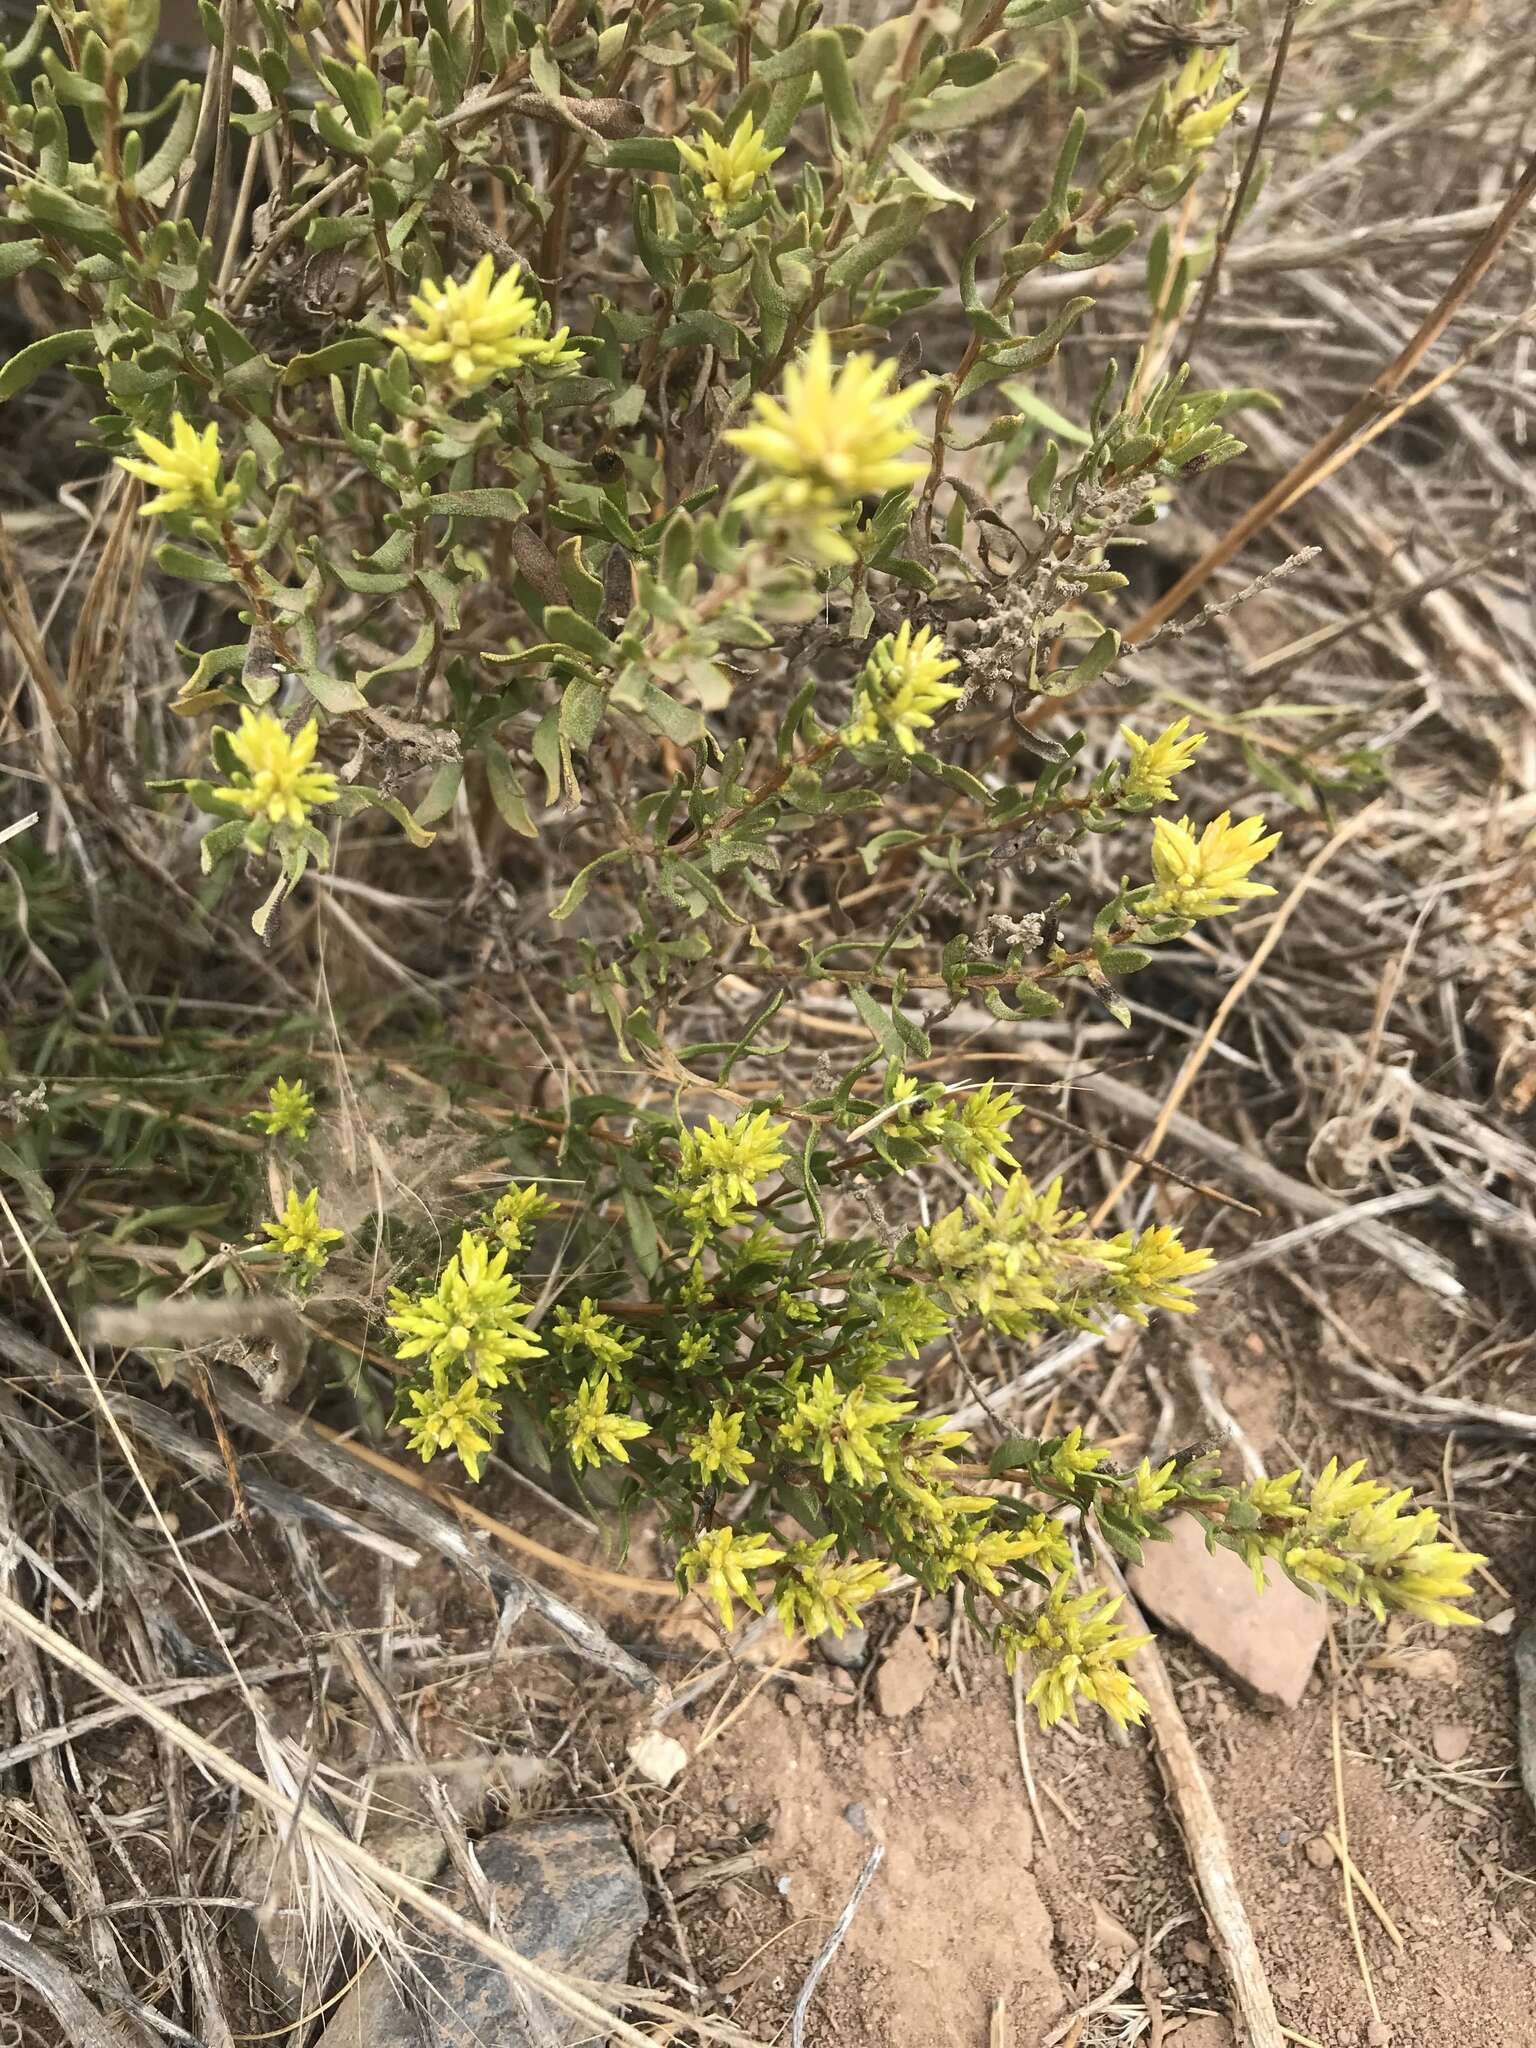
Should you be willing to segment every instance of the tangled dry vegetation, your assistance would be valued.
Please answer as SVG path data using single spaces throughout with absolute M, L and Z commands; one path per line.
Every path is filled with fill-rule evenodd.
M 188 184 L 215 253 L 211 302 L 301 369 L 256 409 L 309 467 L 289 518 L 345 562 L 289 613 L 249 574 L 177 579 L 221 521 L 167 540 L 110 455 L 131 455 L 132 379 L 0 371 L 0 684 L 7 781 L 0 900 L 7 1075 L 0 1098 L 0 1970 L 7 2029 L 76 2046 L 313 2038 L 313 2016 L 379 1950 L 405 1978 L 425 1929 L 474 1943 L 511 1971 L 538 2040 L 544 2001 L 619 2039 L 743 2038 L 645 1842 L 666 1815 L 636 1735 L 678 1732 L 759 1684 L 758 1656 L 780 1657 L 766 1623 L 705 1648 L 678 1631 L 671 1575 L 679 1552 L 727 1609 L 752 1579 L 717 1572 L 731 1417 L 661 1529 L 607 1482 L 644 1428 L 607 1413 L 607 1294 L 656 1283 L 641 1315 L 674 1312 L 655 1203 L 697 1195 L 675 1128 L 811 1105 L 798 1189 L 839 1260 L 794 1270 L 808 1296 L 866 1246 L 883 1286 L 902 1238 L 971 1188 L 977 1156 L 1060 1177 L 1102 1233 L 1176 1228 L 1217 1256 L 1198 1301 L 1301 1331 L 1309 1478 L 1360 1432 L 1490 1557 L 1498 1586 L 1535 1432 L 1529 1307 L 1536 1282 L 1535 67 L 1513 0 L 1316 0 L 1237 9 L 1243 120 L 1133 244 L 1097 246 L 1092 214 L 978 316 L 975 241 L 1047 205 L 1072 106 L 1092 111 L 1085 161 L 1134 127 L 1204 10 L 1015 5 L 1049 59 L 1002 111 L 903 144 L 891 270 L 816 275 L 752 377 L 773 391 L 824 312 L 842 345 L 943 377 L 1002 344 L 999 308 L 1036 344 L 990 382 L 923 395 L 924 441 L 953 423 L 945 458 L 891 518 L 890 478 L 876 475 L 855 529 L 812 504 L 822 589 L 706 506 L 723 435 L 748 416 L 695 248 L 654 259 L 643 233 L 688 240 L 629 185 L 688 160 L 646 155 L 688 125 L 690 99 L 724 114 L 786 8 L 704 10 L 724 69 L 682 90 L 673 12 L 639 8 L 599 63 L 581 42 L 630 10 L 562 4 L 474 73 L 507 93 L 494 141 L 434 191 L 433 231 L 466 273 L 522 255 L 535 282 L 564 284 L 543 327 L 527 327 L 558 378 L 554 321 L 599 333 L 581 392 L 489 480 L 480 423 L 449 452 L 464 522 L 428 567 L 366 533 L 358 477 L 381 458 L 359 398 L 402 302 L 369 306 L 374 227 L 310 243 L 294 233 L 271 123 L 199 130 Z M 1138 1418 L 1114 1452 L 1128 1476 L 1144 1454 L 1190 1461 L 1234 1425 L 1195 1350 L 1127 1347 L 1135 1289 L 1084 1301 L 1095 1326 L 1042 1339 L 1036 1323 L 916 1330 L 902 1396 L 974 1433 L 960 1476 L 988 1489 L 1024 1558 L 1015 1473 L 1077 1430 Z M 393 1284 L 421 1313 L 464 1222 L 536 1175 L 565 1223 L 601 1183 L 594 1233 L 529 1267 L 532 1327 L 587 1316 L 556 1465 L 510 1398 L 478 1488 L 410 1464 Z M 653 1909 L 621 2020 L 589 1990 L 516 1955 L 490 1920 L 472 1842 L 488 1808 L 599 1807 L 620 1822 L 649 1883 Z M 1122 727 L 1207 735 L 1199 817 L 1265 815 L 1273 895 L 1221 919 L 1133 928 L 1140 837 L 1055 827 L 1015 794 L 1123 758 Z M 252 845 L 248 806 L 211 864 L 185 790 L 209 791 L 209 717 L 243 698 L 336 723 L 321 738 L 340 832 Z M 1216 422 L 1160 412 L 1171 375 L 1237 397 L 1190 479 L 1147 472 L 1158 513 L 1062 594 L 1050 583 L 1072 519 L 1049 497 L 1114 406 L 1119 460 Z M 1210 1790 L 1166 1679 L 1144 1684 L 1231 2007 L 1261 2048 L 1284 2039 L 1231 1871 L 1199 1849 Z M 428 1772 L 422 1797 L 462 1886 L 459 1905 L 381 1863 L 364 1822 L 386 1771 L 515 1748 L 529 1775 L 464 1803 Z M 285 1153 L 258 1122 L 280 1077 L 302 1073 L 321 1107 L 303 1169 L 345 1249 L 315 1273 L 301 1216 L 284 1239 L 304 1286 L 269 1285 L 254 1235 L 295 1196 Z M 1390 1275 L 1409 1315 L 1425 1300 L 1457 1331 L 1452 1356 L 1391 1370 L 1338 1307 L 1361 1267 Z M 1003 8 L 883 9 L 847 1 L 821 19 L 880 34 L 855 79 L 872 96 L 933 18 L 968 54 L 1001 45 Z M 258 1985 L 240 1917 L 261 1900 L 251 1840 L 293 1850 L 302 1996 Z M 905 619 L 943 633 L 946 780 L 874 655 Z M 961 1090 L 1008 1089 L 1018 1111 L 996 1142 L 974 1130 L 843 1173 L 894 1142 L 893 1066 L 941 1119 Z M 226 114 L 283 90 L 230 66 L 170 8 L 144 58 L 164 89 L 203 77 Z M 3 287 L 11 359 L 103 317 L 52 274 L 21 269 Z M 308 37 L 370 48 L 398 11 L 221 9 L 243 35 L 289 12 Z M 854 147 L 826 75 L 781 177 Z M 864 1592 L 815 1574 L 775 1589 L 790 1620 L 853 1620 Z M 775 864 L 688 858 L 773 799 Z M 1073 2043 L 1153 2038 L 1151 2008 L 1100 2000 Z M 440 38 L 457 19 L 476 51 L 511 9 L 415 10 Z M 694 523 L 671 549 L 630 522 L 687 498 Z M 1093 476 L 1093 517 L 1140 509 L 1113 462 Z M 882 1552 L 926 1584 L 930 1554 L 879 1527 Z M 527 391 L 506 398 L 497 431 L 527 426 Z

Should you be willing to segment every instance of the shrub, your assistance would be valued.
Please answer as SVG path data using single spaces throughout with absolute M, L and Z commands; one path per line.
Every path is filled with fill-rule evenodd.
M 842 1631 L 898 1568 L 932 1591 L 957 1587 L 1049 1722 L 1089 1699 L 1123 1722 L 1141 1713 L 1111 1601 L 1074 1590 L 1072 1526 L 1086 1520 L 1127 1557 L 1179 1508 L 1248 1560 L 1367 1607 L 1456 1622 L 1472 1561 L 1355 1467 L 1231 1488 L 1201 1454 L 1121 1472 L 1075 1432 L 966 1464 L 964 1433 L 922 1414 L 902 1368 L 968 1323 L 1027 1344 L 1045 1329 L 1185 1309 L 1209 1256 L 1164 1224 L 1102 1237 L 1016 1157 L 1012 1091 L 928 1080 L 923 1002 L 1036 1021 L 1081 997 L 1128 1021 L 1120 984 L 1193 926 L 1272 892 L 1259 876 L 1278 835 L 1183 796 L 1205 735 L 1156 720 L 1099 759 L 1056 709 L 1115 670 L 1126 553 L 1172 491 L 1241 449 L 1224 422 L 1259 393 L 1194 390 L 1185 370 L 1105 361 L 1085 420 L 1059 419 L 1034 386 L 1093 303 L 1053 281 L 1115 260 L 1143 234 L 1153 312 L 1174 319 L 1201 266 L 1158 221 L 1217 157 L 1245 96 L 1228 51 L 1178 43 L 1128 119 L 1105 107 L 1112 43 L 1078 49 L 1083 0 L 975 0 L 859 26 L 819 24 L 815 0 L 760 11 L 737 0 L 559 0 L 540 18 L 503 0 L 364 5 L 361 41 L 310 0 L 205 10 L 209 83 L 157 76 L 155 0 L 46 8 L 0 69 L 0 116 L 12 165 L 0 275 L 33 274 L 80 311 L 0 373 L 4 397 L 67 364 L 96 397 L 95 439 L 157 527 L 159 569 L 204 593 L 174 708 L 186 720 L 186 771 L 151 784 L 169 842 L 188 799 L 200 812 L 204 910 L 236 904 L 264 937 L 344 835 L 384 860 L 396 830 L 432 864 L 458 850 L 547 901 L 563 976 L 648 1088 L 516 1113 L 501 1135 L 516 1171 L 488 1210 L 439 1218 L 457 1249 L 442 1259 L 409 1217 L 385 1217 L 364 1269 L 389 1264 L 399 1427 L 424 1460 L 453 1453 L 472 1480 L 502 1434 L 663 1513 L 682 1586 L 703 1589 L 727 1625 L 771 1596 L 789 1628 Z M 256 1118 L 284 1166 L 284 1205 L 246 1269 L 312 1290 L 342 1239 L 300 1164 L 317 1107 L 304 1079 L 283 1077 Z M 781 1012 L 811 986 L 839 990 L 868 1035 L 863 1055 L 796 1091 L 773 1068 Z M 1001 871 L 1067 866 L 1089 835 L 1124 834 L 1126 871 L 1105 901 L 1049 894 L 1026 916 L 990 909 Z M 978 225 L 964 183 L 997 123 L 1055 124 L 1009 214 Z M 921 336 L 952 265 L 964 344 L 925 367 Z M 859 877 L 906 906 L 857 922 L 841 906 Z M 788 875 L 826 927 L 797 941 L 779 900 Z M 65 716 L 59 737 L 78 763 L 94 736 Z

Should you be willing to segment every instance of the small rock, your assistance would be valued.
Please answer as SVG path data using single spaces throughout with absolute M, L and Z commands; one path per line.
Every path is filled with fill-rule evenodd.
M 1527 1624 L 1515 1641 L 1514 1658 L 1517 1688 L 1517 1723 L 1522 1780 L 1529 1804 L 1536 1811 L 1536 1623 Z
M 1172 2039 L 1178 2048 L 1233 2048 L 1233 2035 L 1229 2022 L 1221 2016 L 1206 2014 L 1191 2019 Z
M 1431 1746 L 1436 1757 L 1441 1763 L 1449 1765 L 1458 1762 L 1467 1755 L 1472 1739 L 1472 1728 L 1466 1723 L 1443 1723 L 1434 1725 L 1431 1734 Z
M 911 1713 L 922 1703 L 934 1679 L 935 1669 L 914 1629 L 909 1628 L 902 1631 L 882 1661 L 875 1678 L 875 1701 L 879 1713 L 886 1718 L 901 1718 Z
M 1122 1963 L 1139 1949 L 1138 1938 L 1099 1902 L 1095 1899 L 1090 1902 L 1095 1950 L 1100 1956 L 1117 1965 Z
M 389 1867 L 420 1883 L 432 1883 L 448 1860 L 448 1850 L 425 1788 L 429 1776 L 440 1784 L 457 1819 L 475 1833 L 485 1825 L 493 1804 L 513 1813 L 531 1802 L 552 1775 L 546 1760 L 512 1752 L 491 1752 L 424 1765 L 383 1765 L 371 1771 L 371 1798 L 363 1844 Z M 295 1890 L 295 1862 L 264 1828 L 238 1849 L 231 1874 L 242 1896 L 257 1902 L 252 1948 L 256 1965 L 272 1997 L 312 2005 L 335 1958 L 332 1952 L 315 1953 L 309 1909 Z
M 1195 1939 L 1186 1939 L 1182 1945 L 1182 1953 L 1186 1961 L 1196 1968 L 1203 1969 L 1209 1966 L 1212 1952 L 1209 1944 Z
M 1327 1629 L 1324 1602 L 1312 1599 L 1267 1566 L 1268 1591 L 1258 1595 L 1247 1567 L 1230 1551 L 1207 1552 L 1203 1531 L 1191 1516 L 1179 1516 L 1169 1526 L 1171 1540 L 1147 1546 L 1142 1563 L 1128 1574 L 1135 1597 L 1168 1626 L 1189 1637 L 1263 1708 L 1276 1712 L 1298 1706 Z
M 1496 1952 L 1507 1955 L 1513 1952 L 1514 1943 L 1508 1932 L 1496 1920 L 1489 1924 L 1488 1937 L 1491 1946 Z
M 792 1686 L 784 1688 L 780 1698 L 780 1707 L 785 1716 L 792 1719 L 799 1719 L 804 1714 L 804 1704 L 799 1695 Z
M 1369 2048 L 1390 2048 L 1392 2037 L 1392 2029 L 1381 2019 L 1372 2019 L 1368 2024 L 1365 2038 Z
M 933 1632 L 947 1632 L 950 1626 L 953 1612 L 953 1603 L 950 1594 L 924 1596 L 918 1604 L 913 1617 L 915 1625 L 921 1629 Z
M 740 1801 L 736 1795 L 728 1793 L 721 1798 L 721 1811 L 729 1816 L 734 1817 L 740 1813 Z
M 1282 2007 L 1291 2008 L 1299 2004 L 1301 1997 L 1301 1992 L 1295 1981 L 1285 1976 L 1275 1976 L 1271 1978 L 1271 1989 L 1275 2002 Z
M 853 1802 L 844 1807 L 843 1817 L 846 1823 L 859 1835 L 868 1835 L 869 1829 L 867 1813 L 863 1803 Z
M 628 1746 L 628 1758 L 642 1776 L 662 1789 L 669 1788 L 685 1768 L 689 1760 L 687 1750 L 677 1739 L 652 1729 L 634 1738 Z
M 1501 1637 L 1509 1635 L 1512 1631 L 1516 1617 L 1515 1607 L 1509 1607 L 1488 1618 L 1484 1624 L 1485 1633 Z
M 477 1856 L 495 1897 L 500 1928 L 508 1945 L 548 1969 L 611 1984 L 627 1980 L 631 1949 L 648 1916 L 643 1889 L 615 1826 L 602 1817 L 523 1822 L 479 1842 Z M 529 2048 L 534 2039 L 522 2019 L 522 2000 L 500 1968 L 471 1949 L 435 1935 L 430 1942 L 415 1944 L 409 2006 L 390 1971 L 380 1961 L 370 1964 L 347 1993 L 321 2036 L 320 2048 L 416 2048 L 424 2035 L 437 2048 L 475 2048 L 493 2040 L 499 2048 Z M 560 2043 L 590 2038 L 590 2027 L 539 2003 L 546 2031 Z M 462 1913 L 467 1902 L 456 1887 L 451 1901 Z
M 678 1834 L 675 1826 L 666 1825 L 656 1829 L 649 1839 L 646 1849 L 646 1856 L 653 1868 L 660 1872 L 665 1870 L 675 1858 L 678 1842 Z
M 1304 1854 L 1308 1862 L 1317 1870 L 1327 1870 L 1333 1868 L 1337 1860 L 1336 1854 L 1332 1846 L 1322 1835 L 1311 1837 L 1304 1845 Z
M 868 1631 L 862 1627 L 850 1626 L 839 1637 L 829 1629 L 816 1638 L 816 1647 L 824 1659 L 835 1667 L 847 1671 L 856 1671 L 862 1668 L 868 1649 Z

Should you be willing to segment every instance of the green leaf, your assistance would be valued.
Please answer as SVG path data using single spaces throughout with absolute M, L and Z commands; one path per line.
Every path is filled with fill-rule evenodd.
M 417 806 L 414 815 L 417 823 L 422 826 L 434 824 L 451 810 L 456 800 L 462 779 L 463 767 L 460 760 L 448 760 L 441 763 L 434 775 L 426 793 Z
M 355 335 L 338 340 L 316 350 L 295 355 L 282 368 L 281 383 L 289 388 L 310 379 L 344 371 L 360 363 L 377 361 L 384 346 L 382 339 L 367 335 Z M 434 501 L 434 510 L 441 509 L 440 502 Z
M 162 205 L 168 196 L 174 176 L 185 164 L 196 127 L 203 89 L 192 81 L 182 80 L 173 89 L 177 105 L 170 126 L 151 158 L 142 165 L 132 183 L 131 194 L 154 206 Z
M 605 852 L 581 869 L 572 881 L 560 902 L 551 914 L 552 921 L 562 922 L 568 919 L 585 899 L 593 879 L 599 870 L 626 856 L 626 849 L 614 848 Z
M 15 353 L 0 368 L 0 403 L 5 402 L 25 389 L 46 371 L 72 354 L 80 353 L 95 354 L 94 339 L 91 329 L 65 329 L 43 336 Z
M 0 243 L 0 282 L 7 281 L 40 261 L 43 255 L 43 243 L 32 238 L 7 242 Z
M 902 1059 L 905 1050 L 902 1038 L 892 1021 L 890 1013 L 874 997 L 865 985 L 854 983 L 849 988 L 850 999 L 861 1020 L 870 1031 L 888 1059 Z
M 970 211 L 975 203 L 973 196 L 947 184 L 903 146 L 896 144 L 888 152 L 890 158 L 920 192 L 942 204 L 958 204 Z
M 905 125 L 915 132 L 944 133 L 971 127 L 1006 113 L 1046 74 L 1048 66 L 1036 58 L 1020 58 L 975 85 L 943 87 L 909 110 Z
M 501 520 L 518 520 L 526 516 L 528 507 L 522 497 L 514 490 L 503 486 L 443 492 L 431 498 L 425 509 L 432 516 L 467 516 Z
M 538 838 L 538 830 L 531 817 L 521 781 L 505 749 L 496 740 L 487 740 L 482 744 L 481 751 L 485 764 L 488 787 L 500 815 L 513 830 L 525 837 Z
M 558 710 L 551 710 L 541 719 L 532 736 L 531 750 L 546 779 L 546 805 L 553 805 L 560 799 L 563 783 L 564 759 L 561 747 Z
M 542 622 L 544 631 L 552 642 L 579 652 L 594 662 L 604 666 L 613 665 L 619 653 L 613 642 L 593 623 L 570 608 L 551 604 L 545 608 Z

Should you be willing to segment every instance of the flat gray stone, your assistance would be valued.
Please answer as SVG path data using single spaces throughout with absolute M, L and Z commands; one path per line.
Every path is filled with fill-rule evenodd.
M 1536 1622 L 1526 1624 L 1515 1640 L 1513 1651 L 1517 1691 L 1517 1722 L 1522 1782 L 1531 1808 L 1536 1813 Z
M 547 1969 L 600 1982 L 626 1982 L 632 1947 L 648 1916 L 639 1876 L 614 1825 L 601 1816 L 528 1821 L 505 1829 L 476 1844 L 478 1859 L 496 1895 L 501 1931 L 510 1946 Z M 320 2048 L 541 2048 L 544 2041 L 592 2040 L 591 2027 L 540 2005 L 545 2034 L 529 2030 L 518 1994 L 499 1967 L 428 1928 L 410 1937 L 417 1965 L 403 1988 L 376 1962 L 368 1965 L 322 2034 Z M 456 1885 L 448 1897 L 457 1910 L 467 1910 L 462 1890 Z
M 1292 1710 L 1299 1704 L 1327 1630 L 1324 1601 L 1306 1596 L 1266 1560 L 1267 1592 L 1258 1593 L 1247 1566 L 1229 1550 L 1206 1550 L 1204 1531 L 1191 1516 L 1178 1516 L 1169 1524 L 1170 1540 L 1146 1544 L 1142 1563 L 1126 1574 L 1136 1600 L 1168 1627 L 1186 1636 L 1267 1711 Z

